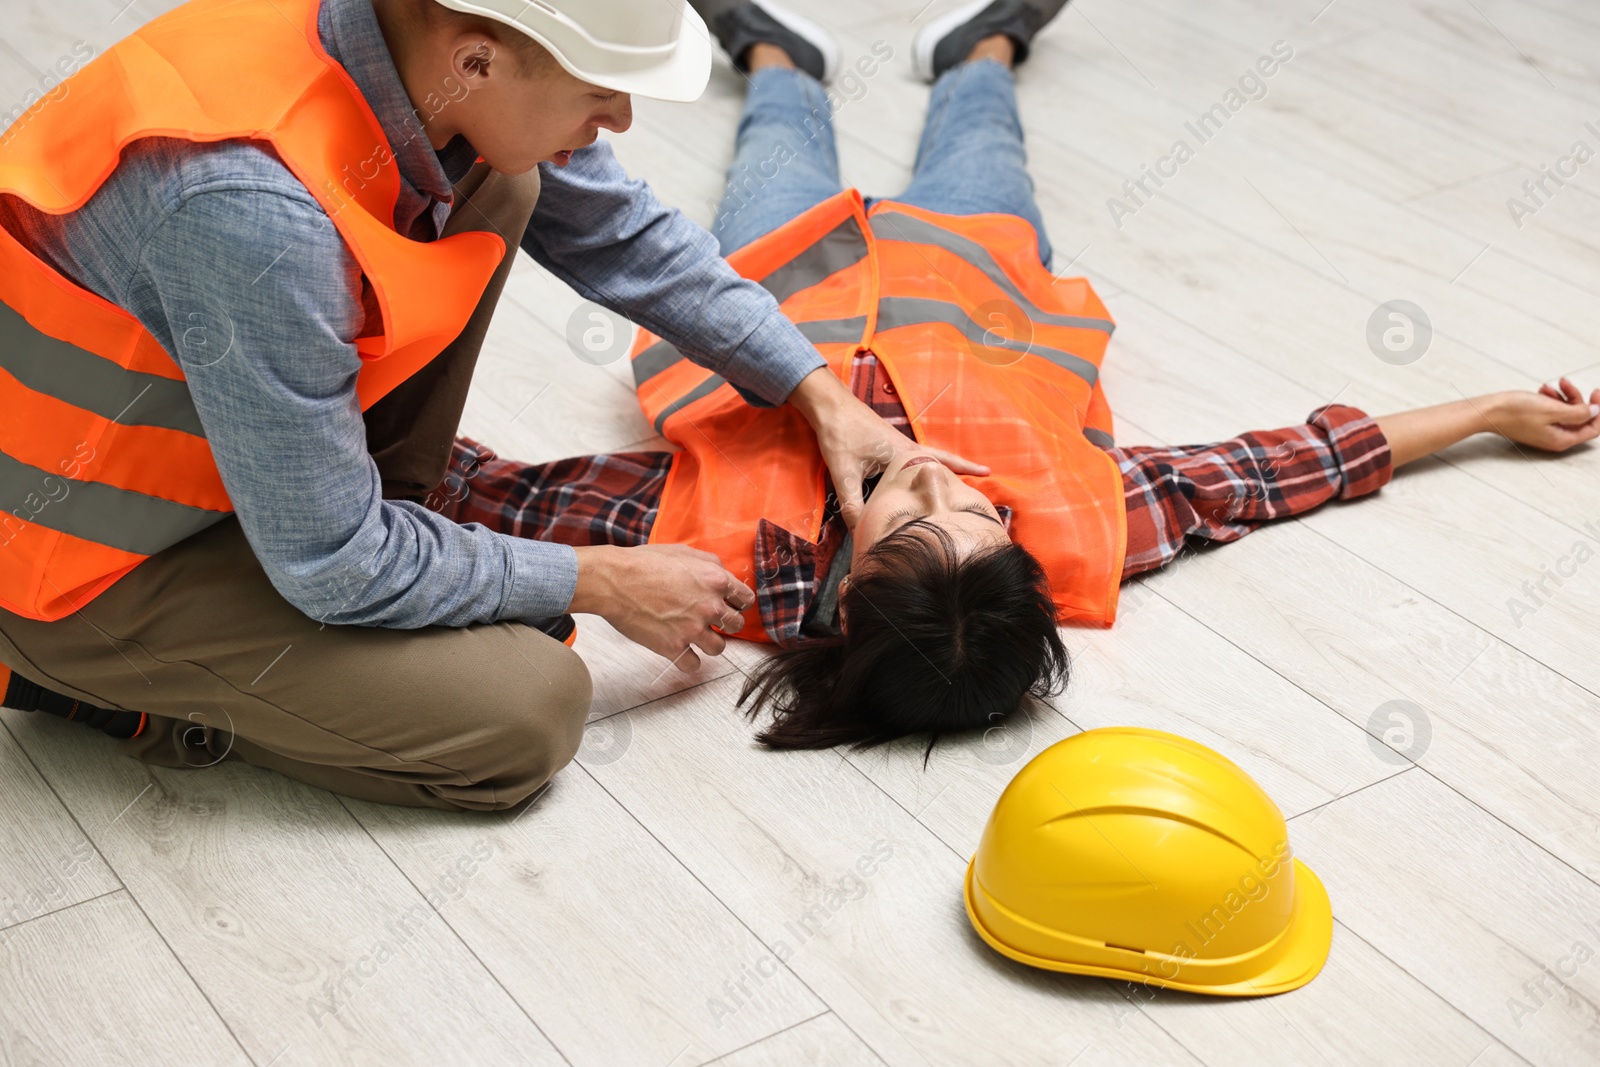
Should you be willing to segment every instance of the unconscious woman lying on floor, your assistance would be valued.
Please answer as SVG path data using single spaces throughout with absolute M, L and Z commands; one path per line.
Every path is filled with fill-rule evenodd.
M 1586 399 L 1569 380 L 1374 418 L 1349 404 L 1322 405 L 1297 424 L 1188 447 L 1116 446 L 1099 370 L 1113 322 L 1086 279 L 1052 277 L 1050 248 L 1028 178 L 1007 50 L 996 56 L 989 40 L 937 77 L 910 187 L 897 200 L 869 200 L 841 187 L 823 85 L 767 43 L 740 52 L 750 84 L 725 198 L 713 230 L 734 267 L 765 285 L 856 395 L 916 442 L 989 465 L 990 476 L 957 475 L 931 455 L 899 452 L 875 478 L 852 530 L 842 518 L 813 435 L 792 407 L 768 408 L 645 331 L 631 359 L 640 402 L 652 425 L 679 450 L 618 452 L 530 465 L 502 459 L 471 438 L 457 439 L 450 476 L 428 504 L 459 522 L 576 546 L 684 543 L 711 552 L 758 593 L 737 636 L 780 646 L 747 680 L 739 704 L 773 713 L 758 739 L 777 748 L 874 744 L 905 736 L 987 727 L 1064 686 L 1069 664 L 1057 624 L 1111 625 L 1121 582 L 1170 562 L 1190 543 L 1234 541 L 1261 524 L 1378 491 L 1398 467 L 1476 432 L 1496 432 L 1527 446 L 1561 452 L 1600 433 L 1600 389 Z

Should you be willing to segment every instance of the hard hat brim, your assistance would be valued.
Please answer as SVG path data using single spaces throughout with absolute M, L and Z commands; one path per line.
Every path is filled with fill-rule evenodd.
M 1200 994 L 1224 996 L 1263 996 L 1287 992 L 1309 983 L 1323 968 L 1331 946 L 1332 932 L 1331 904 L 1325 886 L 1312 870 L 1298 859 L 1294 859 L 1295 897 L 1290 923 L 1260 972 L 1242 980 L 1216 984 L 1172 979 L 1140 970 L 1098 966 L 1035 956 L 1003 942 L 985 926 L 975 905 L 974 863 L 969 863 L 963 890 L 968 918 L 976 932 L 995 950 L 1018 962 L 1048 970 L 1136 982 Z

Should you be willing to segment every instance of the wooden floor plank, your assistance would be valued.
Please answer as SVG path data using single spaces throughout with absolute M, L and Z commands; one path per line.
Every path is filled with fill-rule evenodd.
M 1592 562 L 1600 551 L 1600 502 L 1588 503 L 1596 531 L 1587 533 L 1575 522 L 1556 521 L 1522 505 L 1458 467 L 1434 459 L 1418 462 L 1417 476 L 1399 480 L 1385 488 L 1392 506 L 1360 515 L 1353 509 L 1329 509 L 1304 517 L 1304 524 L 1392 574 L 1403 574 L 1407 584 L 1594 693 L 1600 695 L 1600 662 L 1595 655 L 1594 605 L 1600 601 L 1600 567 Z M 1462 583 L 1463 572 L 1484 575 L 1481 581 Z
M 1254 777 L 1287 814 L 1309 810 L 1398 770 L 1372 760 L 1365 732 L 1160 598 L 1127 586 L 1117 625 L 1111 631 L 1065 631 L 1074 664 L 1066 691 L 1050 700 L 1060 715 L 1044 712 L 978 733 L 941 739 L 924 770 L 921 739 L 907 739 L 849 759 L 960 855 L 972 855 L 995 800 L 1028 759 L 1080 729 L 1129 725 L 1178 733 L 1221 751 Z
M 716 1067 L 789 1067 L 796 1064 L 807 1064 L 816 1067 L 873 1067 L 884 1063 L 832 1013 L 826 1013 L 714 1061 Z
M 1592 963 L 1600 943 L 1600 887 L 1558 862 L 1422 770 L 1411 770 L 1290 822 L 1298 856 L 1314 867 L 1326 884 L 1341 922 L 1531 1063 L 1557 1065 L 1593 1062 L 1600 1054 L 1600 1033 L 1593 1024 L 1600 992 L 1600 969 Z
M 1537 162 L 1565 150 L 1591 115 L 1595 102 L 1579 81 L 1567 78 L 1554 87 L 1531 68 L 1525 75 L 1494 77 L 1495 92 L 1482 92 L 1483 58 L 1476 54 L 1465 54 L 1410 35 L 1372 32 L 1308 57 L 1305 69 L 1329 81 L 1341 82 L 1371 100 L 1398 100 L 1401 107 L 1466 139 L 1489 147 L 1504 146 Z
M 1160 594 L 1326 702 L 1371 734 L 1370 759 L 1399 770 L 1414 761 L 1589 877 L 1600 882 L 1600 789 L 1588 769 L 1600 755 L 1600 699 L 1332 543 L 1267 530 L 1151 582 Z M 1380 746 L 1386 734 L 1396 752 Z
M 762 651 L 743 642 L 686 676 L 587 615 L 577 642 L 596 680 L 593 720 L 577 764 L 519 821 L 371 808 L 238 766 L 183 774 L 143 769 L 82 728 L 9 713 L 0 740 L 0 801 L 14 815 L 0 839 L 0 995 L 4 1058 L 35 1062 L 478 1063 L 785 1063 L 1575 1063 L 1596 1060 L 1594 964 L 1563 972 L 1579 941 L 1599 952 L 1600 708 L 1592 647 L 1596 568 L 1586 562 L 1531 600 L 1521 585 L 1557 568 L 1600 514 L 1600 448 L 1552 461 L 1481 438 L 1407 471 L 1381 494 L 1189 559 L 1127 590 L 1116 630 L 1068 633 L 1078 669 L 1055 711 L 1020 728 L 942 742 L 925 771 L 911 741 L 870 753 L 772 753 L 756 746 L 733 698 Z M 1570 147 L 1600 106 L 1595 10 L 1580 0 L 1353 0 L 1288 7 L 1270 0 L 1076 0 L 1038 40 L 1017 81 L 1032 170 L 1059 270 L 1091 277 L 1120 324 L 1104 374 L 1122 442 L 1201 442 L 1295 421 L 1332 399 L 1377 413 L 1573 374 L 1593 388 L 1600 266 L 1600 162 L 1517 225 L 1505 201 Z M 960 903 L 960 874 L 998 790 L 1032 753 L 1080 728 L 1120 722 L 1176 730 L 1225 751 L 1280 799 L 1298 851 L 1328 880 L 1339 925 L 1327 970 L 1303 991 L 1267 1000 L 1228 1003 L 1041 973 L 1001 959 L 971 933 Z M 626 359 L 582 360 L 568 340 L 582 297 L 521 255 L 491 330 L 461 431 L 528 463 L 592 451 L 663 446 L 640 416 Z M 834 93 L 843 180 L 874 196 L 895 196 L 909 178 L 929 95 L 910 69 L 911 35 L 958 1 L 815 0 L 807 15 L 836 28 L 847 64 L 882 44 L 895 54 L 868 78 Z M 713 221 L 746 85 L 720 55 L 704 98 L 689 105 L 637 100 L 635 128 L 609 137 L 624 165 L 697 223 Z M 178 0 L 142 0 L 120 13 L 92 0 L 29 1 L 4 32 L 0 104 L 16 103 L 77 40 L 101 49 Z M 1106 203 L 1280 36 L 1297 55 L 1162 194 L 1118 226 Z M 1425 359 L 1403 367 L 1379 360 L 1364 335 L 1377 302 L 1397 295 L 1424 303 L 1440 331 Z M 1427 742 L 1401 755 L 1381 745 L 1390 700 L 1420 708 Z M 98 1020 L 100 985 L 131 986 L 137 1018 Z
M 547 1041 L 332 795 L 270 772 L 230 762 L 191 771 L 151 768 L 118 754 L 110 740 L 70 723 L 54 720 L 15 727 L 18 739 L 253 1061 L 278 1064 L 435 1063 L 441 1060 L 562 1062 Z
M 514 274 L 506 286 L 513 296 L 498 305 L 482 350 L 467 413 L 458 432 L 491 447 L 499 457 L 537 464 L 572 455 L 607 451 L 651 433 L 631 390 L 610 368 L 581 361 L 569 348 L 564 333 L 559 333 L 523 309 L 515 295 L 524 275 Z
M 76 1067 L 138 1063 L 202 1063 L 214 1065 L 248 1065 L 252 1062 L 154 929 L 124 891 L 114 891 L 0 932 L 0 1059 L 7 1064 L 72 1064 Z
M 1035 157 L 1066 179 L 1056 186 L 1041 186 L 1040 197 L 1073 219 L 1077 239 L 1091 245 L 1083 259 L 1091 269 L 1202 335 L 1234 348 L 1321 396 L 1324 402 L 1347 396 L 1362 404 L 1372 396 L 1397 405 L 1437 402 L 1540 380 L 1537 366 L 1518 373 L 1459 343 L 1435 336 L 1425 358 L 1403 366 L 1379 360 L 1366 345 L 1366 329 L 1379 301 L 1344 287 L 1325 264 L 1319 269 L 1226 229 L 1169 197 L 1147 202 L 1120 235 L 1101 204 L 1122 178 L 1047 139 L 1035 139 Z M 1083 201 L 1097 195 L 1092 211 Z M 1542 370 L 1560 369 L 1553 359 Z
M 1564 281 L 1593 290 L 1600 287 L 1600 196 L 1580 187 L 1558 188 L 1546 182 L 1547 194 L 1532 198 L 1526 189 L 1542 177 L 1538 167 L 1520 163 L 1484 172 L 1464 181 L 1451 183 L 1404 200 L 1402 206 L 1492 246 L 1499 253 L 1513 257 L 1535 276 L 1560 268 Z M 1563 266 L 1570 263 L 1579 273 Z
M 6 858 L 0 866 L 0 931 L 120 888 L 120 883 L 6 729 L 0 727 L 0 810 L 7 814 L 0 822 L 0 855 Z M 0 715 L 7 724 L 20 718 L 24 713 L 6 708 Z
M 1454 1067 L 1525 1062 L 1505 1045 L 1337 921 L 1337 900 L 1333 944 L 1325 969 L 1302 989 L 1271 998 L 1210 998 L 1128 983 L 1118 986 L 1128 998 L 1127 1011 L 1145 1013 L 1209 1064 L 1233 1065 L 1405 1063 Z
M 1582 18 L 1583 4 L 1545 6 L 1509 0 L 1484 0 L 1476 10 L 1455 7 L 1446 0 L 1423 0 L 1414 6 L 1402 6 L 1392 23 L 1399 31 L 1425 33 L 1471 55 L 1493 57 L 1496 70 L 1507 74 L 1532 72 L 1549 79 L 1559 91 L 1600 101 L 1594 94 L 1596 80 L 1600 80 L 1600 62 L 1588 46 L 1595 39 L 1595 26 Z M 1360 0 L 1364 10 L 1395 12 L 1395 5 L 1383 5 L 1377 0 Z
M 1590 263 L 1575 259 L 1534 272 L 1476 237 L 1447 228 L 1355 185 L 1334 169 L 1308 165 L 1283 153 L 1255 108 L 1241 113 L 1203 146 L 1188 129 L 1194 124 L 1168 112 L 1166 101 L 1133 99 L 1113 120 L 1089 107 L 1064 108 L 1066 125 L 1035 138 L 1037 156 L 1048 166 L 1053 157 L 1050 145 L 1065 145 L 1115 169 L 1115 176 L 1102 182 L 1096 202 L 1120 203 L 1118 238 L 1145 238 L 1134 228 L 1183 224 L 1160 209 L 1183 204 L 1203 219 L 1301 268 L 1260 291 L 1260 299 L 1296 320 L 1293 302 L 1323 301 L 1335 286 L 1366 298 L 1366 313 L 1399 294 L 1424 307 L 1436 335 L 1480 349 L 1488 358 L 1532 369 L 1531 382 L 1587 360 L 1596 316 L 1594 294 L 1582 286 L 1593 276 Z M 1121 188 L 1125 177 L 1140 179 L 1142 170 L 1166 152 L 1175 136 L 1197 147 L 1195 157 L 1158 188 L 1147 183 L 1155 199 Z M 1346 327 L 1341 341 L 1364 345 L 1366 317 Z M 1457 176 L 1465 180 L 1502 161 L 1464 163 Z M 1088 69 L 1079 78 L 1095 87 L 1088 100 L 1106 91 Z M 1295 84 L 1292 63 L 1278 74 L 1285 84 Z M 1185 38 L 1180 47 L 1193 52 L 1201 47 Z M 1111 230 L 1104 212 L 1100 229 Z
M 436 872 L 456 872 L 441 886 L 440 916 L 573 1065 L 701 1063 L 816 1015 L 823 1007 L 792 974 L 775 974 L 763 982 L 763 997 L 745 1010 L 719 1017 L 706 1004 L 728 996 L 724 984 L 765 951 L 759 941 L 579 766 L 563 771 L 534 806 L 515 816 L 475 816 L 345 802 L 415 886 L 427 890 Z M 587 757 L 625 774 L 635 761 L 630 746 L 648 743 L 643 737 L 626 737 L 614 747 Z
M 727 675 L 747 672 L 763 657 L 762 647 L 747 641 L 730 641 L 720 656 L 700 655 L 699 666 L 692 672 L 682 671 L 660 656 L 626 639 L 602 617 L 582 614 L 577 616 L 578 634 L 574 646 L 589 667 L 595 690 L 588 719 L 593 723 L 675 692 Z M 596 735 L 594 743 L 602 743 L 604 739 Z
M 724 1020 L 768 1001 L 774 975 L 791 972 L 805 982 L 875 1053 L 890 1064 L 1058 1064 L 1078 1058 L 1079 1065 L 1122 1063 L 1134 1054 L 1151 1063 L 1193 1063 L 1191 1056 L 1144 1019 L 1118 1020 L 1114 1013 L 1123 1000 L 1106 983 L 1049 975 L 1010 963 L 987 948 L 969 928 L 960 898 L 964 861 L 836 752 L 799 752 L 776 755 L 757 750 L 727 712 L 734 680 L 724 678 L 634 711 L 634 740 L 626 761 L 590 768 L 598 780 L 761 939 L 765 951 L 728 976 L 737 989 L 706 1009 Z
M 1600 14 L 1584 0 L 1532 0 L 1532 6 L 1566 17 L 1579 26 L 1586 28 L 1600 28 Z
M 1364 25 L 1406 40 L 1425 41 L 1439 50 L 1471 59 L 1485 77 L 1541 84 L 1561 94 L 1600 101 L 1594 90 L 1600 67 L 1587 44 L 1593 41 L 1594 29 L 1573 11 L 1562 11 L 1514 0 L 1476 0 L 1469 6 L 1441 0 L 1416 0 L 1401 5 L 1381 0 L 1343 0 L 1319 21 L 1346 27 Z M 1200 33 L 1213 34 L 1248 43 L 1287 26 L 1302 33 L 1315 9 L 1304 13 L 1257 0 L 1211 0 L 1198 18 L 1195 7 L 1168 0 L 1135 0 L 1140 8 L 1159 12 Z

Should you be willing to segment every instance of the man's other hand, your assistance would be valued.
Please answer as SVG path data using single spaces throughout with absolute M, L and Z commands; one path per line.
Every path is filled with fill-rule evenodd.
M 601 615 L 626 637 L 666 658 L 686 674 L 697 670 L 701 662 L 695 648 L 709 655 L 720 655 L 727 645 L 722 633 L 736 634 L 744 625 L 742 613 L 755 603 L 755 592 L 729 572 L 713 554 L 677 543 L 631 547 L 589 546 L 576 548 L 579 565 L 577 587 L 569 611 Z

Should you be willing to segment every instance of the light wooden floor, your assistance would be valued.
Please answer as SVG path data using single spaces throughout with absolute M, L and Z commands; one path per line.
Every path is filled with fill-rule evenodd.
M 989 748 L 979 738 L 941 745 L 925 772 L 913 743 L 863 755 L 765 753 L 732 708 L 751 645 L 686 678 L 585 616 L 579 643 L 596 676 L 595 723 L 582 755 L 521 818 L 423 813 L 357 803 L 242 765 L 185 773 L 145 769 L 81 727 L 6 712 L 0 739 L 0 1057 L 8 1063 L 760 1065 L 764 1064 L 1584 1064 L 1600 1062 L 1600 724 L 1600 563 L 1584 563 L 1525 618 L 1510 609 L 1524 586 L 1600 533 L 1599 449 L 1554 459 L 1483 439 L 1408 469 L 1377 497 L 1268 529 L 1129 588 L 1112 632 L 1067 631 L 1076 670 L 1053 715 Z M 1581 0 L 1074 0 L 1019 75 L 1033 168 L 1060 269 L 1091 276 L 1120 323 L 1105 372 L 1121 442 L 1194 442 L 1291 422 L 1333 398 L 1377 413 L 1573 374 L 1587 390 L 1600 379 L 1600 158 L 1517 226 L 1505 202 L 1579 140 L 1600 151 L 1600 8 Z M 1269 1000 L 1221 1001 L 1033 972 L 994 955 L 966 926 L 960 880 L 995 797 L 1028 756 L 1075 731 L 1117 723 L 1169 729 L 1216 747 L 1256 776 L 1289 816 L 1294 848 L 1328 883 L 1337 925 L 1328 967 L 1308 988 Z M 463 430 L 531 461 L 648 441 L 622 362 L 598 368 L 572 358 L 562 338 L 578 299 L 523 257 L 497 318 Z M 846 181 L 887 196 L 906 182 L 927 92 L 909 73 L 913 3 L 825 0 L 805 7 L 840 31 L 848 60 L 886 40 L 896 56 L 838 116 Z M 635 129 L 613 141 L 627 166 L 704 224 L 728 159 L 742 81 L 722 64 L 695 105 L 638 102 Z M 7 5 L 0 100 L 9 106 L 78 38 L 102 48 L 171 3 L 137 0 L 29 0 Z M 1277 40 L 1294 56 L 1145 206 L 1115 226 L 1106 201 L 1152 163 Z M 1378 304 L 1399 297 L 1423 306 L 1437 332 L 1423 359 L 1396 367 L 1368 349 L 1365 323 Z M 1397 699 L 1420 708 L 1408 758 L 1373 744 L 1380 708 Z M 862 884 L 846 876 L 874 847 L 891 853 Z

